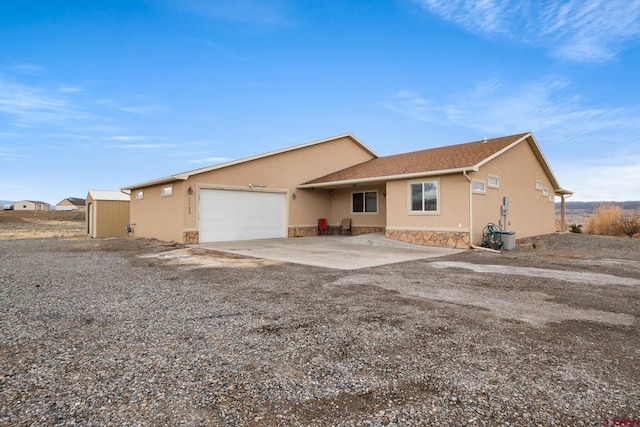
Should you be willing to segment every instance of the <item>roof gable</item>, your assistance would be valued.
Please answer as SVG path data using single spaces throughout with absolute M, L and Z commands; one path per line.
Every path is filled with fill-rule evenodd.
M 342 170 L 305 183 L 301 187 L 308 187 L 314 185 L 346 183 L 359 180 L 368 181 L 390 179 L 397 179 L 413 175 L 441 174 L 475 170 L 507 149 L 527 138 L 531 133 L 524 133 L 508 136 L 423 150 L 377 158 Z

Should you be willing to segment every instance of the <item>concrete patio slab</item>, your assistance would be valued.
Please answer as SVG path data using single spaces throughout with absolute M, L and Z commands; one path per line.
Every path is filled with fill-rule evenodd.
M 247 256 L 322 267 L 345 270 L 352 270 L 382 265 L 444 256 L 463 252 L 466 250 L 417 245 L 386 239 L 382 233 L 375 233 L 357 236 L 318 236 L 298 238 L 267 239 L 240 241 L 204 243 L 192 246 L 200 248 L 243 255 Z

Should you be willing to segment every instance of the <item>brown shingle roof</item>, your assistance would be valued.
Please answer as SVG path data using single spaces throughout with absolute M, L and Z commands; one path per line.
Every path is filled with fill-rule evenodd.
M 523 133 L 514 135 L 448 146 L 394 155 L 376 158 L 371 160 L 302 184 L 306 186 L 313 184 L 331 183 L 381 177 L 389 177 L 412 174 L 451 170 L 470 169 L 495 155 L 505 148 L 527 136 L 530 133 Z

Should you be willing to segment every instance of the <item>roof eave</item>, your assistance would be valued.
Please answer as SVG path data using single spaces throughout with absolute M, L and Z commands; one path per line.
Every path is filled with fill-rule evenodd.
M 381 176 L 361 178 L 345 180 L 316 183 L 301 184 L 296 187 L 302 189 L 311 188 L 327 188 L 357 184 L 406 179 L 410 179 L 422 177 L 426 177 L 442 175 L 446 175 L 465 172 L 477 171 L 477 167 L 464 167 L 462 168 L 449 169 L 433 171 L 424 171 L 404 174 Z
M 126 186 L 120 188 L 121 191 L 131 191 L 138 188 L 143 188 L 156 185 L 164 184 L 177 181 L 186 180 L 189 176 L 183 177 L 179 175 L 172 175 L 172 176 L 161 178 L 154 180 Z

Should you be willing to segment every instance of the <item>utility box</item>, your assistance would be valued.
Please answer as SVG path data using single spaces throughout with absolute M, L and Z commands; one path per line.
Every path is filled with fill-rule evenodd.
M 514 231 L 501 231 L 500 234 L 501 232 L 502 249 L 508 250 L 515 249 L 516 245 L 516 235 Z

